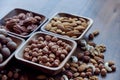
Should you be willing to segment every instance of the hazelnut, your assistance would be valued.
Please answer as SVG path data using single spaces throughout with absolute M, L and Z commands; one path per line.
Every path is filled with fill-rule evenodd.
M 91 75 L 92 77 L 92 73 L 90 72 L 86 72 L 86 76 L 90 77 Z
M 112 70 L 112 71 L 116 71 L 116 66 L 114 65 L 111 66 Z
M 44 38 L 40 36 L 41 37 L 38 37 L 39 42 L 40 41 L 44 41 Z
M 106 76 L 107 72 L 106 69 L 102 68 L 104 69 L 101 69 L 101 74 L 102 76 Z
M 88 56 L 84 56 L 83 58 L 84 62 L 88 63 L 90 59 L 90 57 Z
M 89 51 L 85 51 L 84 54 L 85 56 L 89 56 L 90 54 L 90 52 Z
M 63 40 L 58 40 L 57 43 L 59 45 L 61 45 L 62 41 Z
M 45 38 L 46 41 L 50 41 L 52 37 L 48 35 L 46 35 Z
M 115 64 L 113 61 L 109 61 L 109 66 L 111 66 Z
M 99 31 L 94 31 L 93 34 L 94 36 L 98 36 L 99 35 Z
M 11 41 L 10 40 L 7 44 L 7 47 L 12 51 L 16 50 L 17 46 L 17 44 L 15 42 Z
M 13 75 L 13 72 L 11 71 L 8 72 L 8 76 L 10 79 Z
M 33 57 L 32 60 L 32 62 L 37 62 L 39 60 L 35 57 Z
M 94 34 L 90 33 L 89 36 L 89 40 L 93 40 L 94 38 Z
M 100 69 L 98 68 L 96 68 L 94 74 L 99 75 L 100 71 Z
M 67 75 L 69 79 L 73 77 L 73 73 L 70 71 L 66 71 L 66 75 Z
M 86 73 L 85 72 L 81 72 L 80 76 L 84 78 L 86 75 Z
M 72 47 L 69 45 L 68 44 L 65 48 L 68 52 L 71 51 Z
M 1 80 L 7 80 L 8 79 L 7 75 L 3 75 Z
M 48 61 L 48 57 L 44 55 L 43 57 L 42 55 L 42 62 L 46 63 Z
M 56 37 L 52 37 L 52 39 L 50 39 L 54 42 L 57 42 L 58 40 L 58 38 Z
M 65 59 L 65 54 L 60 54 L 60 59 L 63 60 Z
M 70 64 L 68 63 L 66 63 L 64 67 L 67 69 L 69 69 L 70 68 Z
M 16 80 L 19 76 L 19 73 L 17 72 L 15 72 L 13 76 Z
M 79 60 L 82 60 L 84 55 L 83 53 L 78 53 L 77 56 Z

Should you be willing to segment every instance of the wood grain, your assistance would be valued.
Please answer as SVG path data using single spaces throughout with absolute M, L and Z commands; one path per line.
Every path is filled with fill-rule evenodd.
M 109 73 L 105 78 L 101 78 L 100 76 L 100 80 L 120 80 L 120 76 L 119 78 L 120 72 L 120 62 L 119 64 L 120 58 L 120 0 L 75 0 L 77 1 L 73 0 L 1 0 L 0 3 L 0 18 L 1 18 L 5 15 L 10 11 L 15 8 L 21 8 L 33 11 L 34 12 L 40 13 L 43 14 L 49 18 L 55 13 L 58 12 L 67 12 L 75 14 L 89 17 L 93 19 L 94 21 L 94 23 L 92 27 L 88 32 L 86 35 L 87 35 L 91 32 L 95 30 L 99 30 L 100 31 L 100 35 L 96 38 L 93 40 L 99 44 L 103 43 L 107 46 L 107 50 L 105 54 L 105 59 L 106 61 L 110 60 L 115 61 L 117 67 L 117 71 L 114 73 Z

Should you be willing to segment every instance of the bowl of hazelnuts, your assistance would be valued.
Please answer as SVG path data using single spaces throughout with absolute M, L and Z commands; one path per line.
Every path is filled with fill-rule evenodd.
M 35 67 L 35 68 L 40 70 L 44 72 L 45 73 L 54 75 L 60 72 L 63 67 L 67 61 L 68 61 L 70 57 L 74 52 L 77 46 L 76 42 L 72 40 L 67 39 L 57 36 L 51 35 L 47 33 L 43 32 L 35 32 L 23 45 L 18 51 L 15 55 L 16 59 L 19 59 L 17 60 L 21 61 L 29 66 Z
M 1 24 L 5 27 L 2 27 L 10 33 L 10 34 L 14 34 L 15 35 L 23 38 L 27 38 L 33 33 L 41 27 L 47 20 L 47 19 L 44 15 L 32 12 L 27 10 L 17 8 L 15 9 L 10 12 L 5 16 L 1 19 Z
M 18 49 L 22 44 L 24 41 L 25 40 L 20 38 L 7 33 L 4 29 L 0 29 L 0 69 L 4 68 L 6 65 L 11 59 L 14 55 Z

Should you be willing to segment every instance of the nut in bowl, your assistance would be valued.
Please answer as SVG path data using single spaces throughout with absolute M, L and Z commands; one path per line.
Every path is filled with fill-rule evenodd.
M 1 23 L 4 27 L 3 28 L 5 29 L 10 33 L 23 38 L 27 38 L 33 33 L 41 27 L 39 26 L 42 26 L 45 22 L 47 19 L 44 15 L 35 13 L 33 12 L 22 9 L 17 8 L 15 9 L 10 12 L 4 17 L 1 19 Z
M 18 37 L 8 34 L 4 29 L 0 29 L 0 69 L 4 68 L 14 55 L 18 49 L 22 44 L 24 41 L 25 40 Z
M 54 75 L 60 72 L 62 68 L 69 59 L 70 57 L 74 52 L 77 46 L 76 42 L 72 40 L 67 39 L 56 36 L 51 35 L 47 33 L 41 32 L 37 32 L 33 34 L 24 44 L 15 55 L 16 58 L 21 61 L 28 64 L 29 65 L 38 69 L 39 69 L 48 74 L 52 74 L 51 73 Z
M 58 13 L 47 22 L 49 23 L 46 23 L 46 25 L 42 27 L 41 28 L 42 31 L 49 32 L 49 33 L 57 35 L 67 37 L 65 38 L 69 38 L 73 40 L 78 40 L 82 38 L 82 37 L 88 30 L 91 26 L 93 22 L 93 20 L 89 18 L 80 16 L 80 17 L 78 16 L 66 13 Z

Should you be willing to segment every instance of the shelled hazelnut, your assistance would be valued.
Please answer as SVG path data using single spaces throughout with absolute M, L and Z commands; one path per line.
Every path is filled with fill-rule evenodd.
M 64 60 L 71 50 L 72 48 L 72 46 L 66 42 L 60 39 L 60 40 L 56 37 L 48 35 L 44 35 L 46 36 L 39 36 L 35 39 L 30 40 L 28 43 L 29 43 L 24 50 L 23 57 L 23 58 L 31 61 L 37 63 L 47 66 L 52 67 L 58 67 L 60 63 Z

